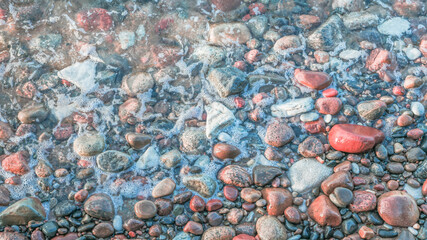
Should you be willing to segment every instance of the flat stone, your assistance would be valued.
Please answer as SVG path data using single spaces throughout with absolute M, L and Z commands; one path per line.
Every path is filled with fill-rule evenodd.
M 355 30 L 369 27 L 373 27 L 377 26 L 379 21 L 379 17 L 376 15 L 372 13 L 366 12 L 350 12 L 343 17 L 343 22 L 346 27 L 351 30 Z
M 45 220 L 46 216 L 46 212 L 39 199 L 34 197 L 29 197 L 20 200 L 11 205 L 0 213 L 0 226 L 21 225 L 26 225 L 29 221 L 33 220 L 37 221 L 41 221 Z
M 276 41 L 273 47 L 274 52 L 284 55 L 298 51 L 299 49 L 302 45 L 301 41 L 299 37 L 295 35 L 288 35 L 290 36 L 285 36 L 281 38 Z
M 308 97 L 306 98 L 301 98 L 287 101 L 284 103 L 273 105 L 271 107 L 271 112 L 274 117 L 290 117 L 303 113 L 308 112 L 314 109 L 314 101 L 312 98 Z
M 174 181 L 170 178 L 166 178 L 164 179 L 158 183 L 156 185 L 153 189 L 152 192 L 152 196 L 155 198 L 163 197 L 172 194 L 175 189 L 176 185 L 175 181 Z
M 384 113 L 387 107 L 387 106 L 383 101 L 379 100 L 371 100 L 369 101 L 364 101 L 358 104 L 357 107 L 360 116 L 366 119 L 373 120 L 380 118 Z
M 253 172 L 253 178 L 254 184 L 260 186 L 264 186 L 270 183 L 274 178 L 279 176 L 283 174 L 284 173 L 280 168 L 276 167 L 268 166 L 258 165 L 253 168 L 252 174 Z
M 239 93 L 244 90 L 248 83 L 246 78 L 246 74 L 237 68 L 233 67 L 224 67 L 222 68 L 215 68 L 210 70 L 207 78 L 212 85 L 214 86 L 218 93 L 222 97 L 226 97 L 235 94 Z
M 293 191 L 300 193 L 304 193 L 309 191 L 314 188 L 320 186 L 321 183 L 333 173 L 333 170 L 325 165 L 320 163 L 315 159 L 309 158 L 305 158 L 307 159 L 302 159 L 298 161 L 292 165 L 288 172 L 288 176 L 291 182 L 291 186 Z
M 96 74 L 96 69 L 97 63 L 91 60 L 87 60 L 83 62 L 77 62 L 70 66 L 63 69 L 58 72 L 58 77 L 66 80 L 77 86 L 79 88 L 84 92 L 89 92 L 95 89 L 97 85 L 95 80 Z
M 396 17 L 389 19 L 384 22 L 377 27 L 378 30 L 381 34 L 395 36 L 400 36 L 410 29 L 410 23 L 406 19 L 399 17 Z
M 34 104 L 32 105 L 27 107 L 23 109 L 18 113 L 17 117 L 21 122 L 25 124 L 38 123 L 43 122 L 47 117 L 49 113 L 49 109 L 47 108 L 42 104 Z
M 297 82 L 309 88 L 317 90 L 321 90 L 324 89 L 330 85 L 332 81 L 332 79 L 327 73 L 321 72 L 308 71 L 306 70 L 296 69 L 294 72 L 294 77 Z
M 192 56 L 197 59 L 197 60 L 210 65 L 214 67 L 218 65 L 225 59 L 226 55 L 225 51 L 222 48 L 209 45 L 204 45 L 194 49 Z
M 215 102 L 206 107 L 207 116 L 206 125 L 206 135 L 209 139 L 216 135 L 224 128 L 234 123 L 235 119 L 234 114 L 226 107 L 222 104 L 218 102 Z
M 376 144 L 380 143 L 384 140 L 385 136 L 383 132 L 377 129 L 370 127 L 363 126 L 354 124 L 340 124 L 333 126 L 329 133 L 329 142 L 334 149 L 340 151 L 348 153 L 362 153 L 372 149 Z
M 224 226 L 221 226 L 217 227 L 211 227 L 207 229 L 204 233 L 202 237 L 202 240 L 232 240 L 235 235 L 236 235 L 235 231 L 232 227 Z
M 109 150 L 100 154 L 96 157 L 96 161 L 99 168 L 104 171 L 109 172 L 115 172 L 113 173 L 120 172 L 126 170 L 133 165 L 133 162 L 130 156 L 124 153 L 117 151 L 113 150 Z

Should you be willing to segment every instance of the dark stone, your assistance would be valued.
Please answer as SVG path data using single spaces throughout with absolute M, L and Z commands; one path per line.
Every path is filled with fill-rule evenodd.
M 346 219 L 348 220 L 344 220 L 342 224 L 342 230 L 346 235 L 351 234 L 355 232 L 358 228 L 357 222 L 353 219 Z
M 57 204 L 54 210 L 54 213 L 56 217 L 62 217 L 67 216 L 74 212 L 77 208 L 77 206 L 69 201 L 67 200 L 66 200 Z
M 49 237 L 53 237 L 55 236 L 58 229 L 58 225 L 57 223 L 53 221 L 49 221 L 42 225 L 41 229 L 45 236 Z
M 264 186 L 270 183 L 275 177 L 279 176 L 284 173 L 283 172 L 280 168 L 269 166 L 257 165 L 259 166 L 254 167 L 253 172 L 253 179 L 255 184 L 259 186 Z
M 392 238 L 398 236 L 398 232 L 397 232 L 394 230 L 389 230 L 381 229 L 378 231 L 378 235 L 381 237 L 386 238 Z

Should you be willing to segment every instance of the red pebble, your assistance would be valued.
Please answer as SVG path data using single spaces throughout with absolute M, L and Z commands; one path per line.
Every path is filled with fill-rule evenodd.
M 252 236 L 245 234 L 240 234 L 236 236 L 232 239 L 235 240 L 256 240 L 256 238 Z
M 2 167 L 5 171 L 10 172 L 17 175 L 23 175 L 30 171 L 30 169 L 28 165 L 29 157 L 29 156 L 28 152 L 23 151 L 19 151 L 21 152 L 14 153 L 10 155 L 3 159 L 1 163 Z
M 239 194 L 238 190 L 233 186 L 226 186 L 223 188 L 223 192 L 226 199 L 233 202 L 236 200 Z
M 244 99 L 240 97 L 236 97 L 235 99 L 234 97 L 234 102 L 236 106 L 236 108 L 243 108 L 245 105 L 245 101 Z
M 242 71 L 245 71 L 246 65 L 244 61 L 236 61 L 233 66 L 237 68 Z
M 195 196 L 194 195 L 190 201 L 190 209 L 195 212 L 200 212 L 204 210 L 206 205 L 204 200 L 200 197 L 196 195 Z
M 360 177 L 354 177 L 353 179 L 353 183 L 355 186 L 364 185 L 367 183 L 366 180 Z
M 82 189 L 80 190 L 74 195 L 74 199 L 78 202 L 84 202 L 88 195 L 89 194 L 87 190 L 86 189 Z
M 304 127 L 309 133 L 313 134 L 323 132 L 327 131 L 326 130 L 325 122 L 324 122 L 323 118 L 320 117 L 318 120 L 310 122 L 306 122 L 304 125 Z
M 221 208 L 222 208 L 223 204 L 221 201 L 222 200 L 216 199 L 212 199 L 207 202 L 206 207 L 207 211 L 215 211 Z
M 427 194 L 427 179 L 426 179 L 423 184 L 422 187 L 422 193 L 425 197 Z
M 249 21 L 247 20 L 251 19 L 251 15 L 250 14 L 246 14 L 242 19 L 242 21 Z
M 74 132 L 74 128 L 73 128 L 72 124 L 62 123 L 62 124 L 54 129 L 54 134 L 53 132 L 54 137 L 58 140 L 65 140 L 69 138 Z
M 336 97 L 338 95 L 338 91 L 336 89 L 331 88 L 324 90 L 322 93 L 323 96 L 326 97 Z
M 6 10 L 2 9 L 0 9 L 0 20 L 6 21 L 7 19 L 7 15 Z
M 260 103 L 263 100 L 270 97 L 269 96 L 267 93 L 262 92 L 257 94 L 252 98 L 253 103 L 256 104 Z
M 422 137 L 424 133 L 423 130 L 422 130 L 418 128 L 414 129 L 413 129 L 409 131 L 408 130 L 407 137 L 408 137 L 413 139 L 416 140 Z
M 403 96 L 405 93 L 405 89 L 401 86 L 394 86 L 392 92 L 393 90 L 393 94 L 397 96 Z
M 373 188 L 377 191 L 383 191 L 385 188 L 383 184 L 376 184 Z
M 100 8 L 95 8 L 88 10 L 84 10 L 78 13 L 76 18 L 77 20 L 77 24 L 81 27 L 85 29 L 86 31 L 93 30 L 98 30 L 105 31 L 109 30 L 112 26 L 112 18 L 108 13 L 106 9 Z
M 19 177 L 21 176 L 12 176 L 14 177 L 7 178 L 5 181 L 6 184 L 15 185 L 20 185 L 22 182 L 21 178 Z
M 134 238 L 135 236 L 136 238 L 136 233 L 132 231 L 128 231 L 130 232 L 128 233 L 130 237 Z
M 260 59 L 260 55 L 261 55 L 259 51 L 255 49 L 253 49 L 251 50 L 244 55 L 245 58 L 248 63 L 253 64 L 255 62 L 259 61 Z
M 251 3 L 253 4 L 249 5 L 250 15 L 254 16 L 255 15 L 259 15 L 265 13 L 267 9 L 266 8 L 264 4 L 260 3 Z

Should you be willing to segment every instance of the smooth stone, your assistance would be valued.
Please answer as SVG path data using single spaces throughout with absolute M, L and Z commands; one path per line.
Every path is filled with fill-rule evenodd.
M 377 28 L 380 33 L 386 35 L 396 36 L 400 36 L 404 33 L 410 29 L 410 23 L 406 19 L 399 17 L 394 17 L 392 18 L 387 20 L 378 26 Z
M 293 53 L 299 50 L 300 52 L 300 47 L 302 46 L 301 41 L 299 37 L 295 35 L 289 35 L 281 38 L 276 41 L 273 47 L 274 52 L 278 54 L 285 55 L 291 53 Z
M 232 159 L 236 158 L 241 152 L 238 148 L 230 144 L 224 143 L 218 143 L 214 145 L 212 153 L 214 157 L 221 159 L 221 160 Z
M 156 215 L 157 211 L 157 207 L 156 206 L 152 201 L 146 200 L 141 200 L 134 205 L 134 210 L 137 217 L 143 219 L 148 219 L 152 218 Z
M 310 113 L 305 113 L 300 115 L 300 120 L 303 122 L 310 122 L 318 120 L 320 116 L 318 113 L 314 112 L 308 112 Z
M 375 209 L 377 203 L 377 199 L 374 193 L 367 191 L 358 190 L 353 192 L 354 198 L 353 203 L 350 204 L 349 209 L 353 212 L 357 213 L 370 211 Z
M 281 188 L 265 188 L 261 191 L 263 199 L 267 200 L 267 211 L 269 215 L 276 216 L 283 215 L 286 208 L 291 206 L 292 204 L 292 199 L 293 201 L 292 195 L 288 190 Z
M 21 122 L 25 124 L 38 123 L 43 122 L 47 117 L 49 113 L 49 109 L 48 109 L 42 104 L 35 104 L 21 110 L 18 114 L 17 117 L 20 121 Z
M 307 70 L 296 69 L 294 73 L 294 76 L 297 82 L 309 88 L 317 90 L 321 90 L 324 89 L 330 85 L 332 81 L 332 79 L 327 73 L 321 72 L 305 71 Z
M 126 139 L 128 143 L 133 149 L 138 150 L 143 149 L 143 148 L 151 143 L 152 137 L 148 135 L 139 133 L 127 133 L 125 136 Z
M 336 172 L 330 176 L 324 181 L 322 182 L 321 187 L 322 191 L 327 195 L 331 194 L 334 190 L 335 188 L 340 187 L 349 188 L 347 189 L 353 190 L 353 180 L 350 173 L 346 171 L 341 170 Z
M 114 204 L 110 196 L 104 193 L 95 193 L 88 198 L 84 204 L 84 210 L 89 216 L 103 220 L 109 221 L 110 220 L 114 217 L 115 213 L 114 209 Z
M 417 204 L 413 197 L 407 193 L 402 191 L 392 191 L 383 194 L 379 197 L 378 202 L 378 212 L 381 217 L 387 224 L 398 227 L 409 227 L 415 224 L 418 220 L 420 215 Z
M 387 106 L 384 101 L 378 100 L 371 100 L 369 101 L 364 101 L 358 104 L 357 107 L 360 116 L 366 119 L 373 120 L 377 119 L 383 115 L 387 107 Z
M 352 191 L 346 188 L 340 187 L 336 187 L 338 188 L 335 188 L 333 193 L 329 196 L 330 199 L 336 206 L 341 207 L 345 207 L 350 204 L 353 200 L 353 195 Z
M 411 105 L 411 110 L 414 114 L 415 115 L 419 117 L 420 117 L 424 116 L 425 112 L 425 108 L 424 105 L 419 102 L 412 102 Z
M 172 149 L 172 150 L 167 152 L 160 157 L 160 161 L 164 164 L 165 167 L 169 169 L 173 168 L 178 165 L 181 161 L 182 157 L 181 152 L 177 149 Z
M 383 132 L 375 128 L 352 124 L 339 124 L 334 126 L 333 126 L 329 133 L 329 142 L 334 149 L 340 151 L 348 153 L 360 153 L 365 152 L 373 148 L 376 144 L 380 143 L 384 140 L 385 136 Z
M 337 47 L 338 43 L 344 40 L 345 35 L 343 32 L 345 27 L 341 18 L 337 15 L 332 15 L 314 31 L 308 36 L 307 41 L 309 46 L 316 50 L 327 50 L 327 51 L 335 49 Z
M 258 186 L 264 186 L 270 183 L 275 178 L 283 174 L 284 173 L 280 168 L 269 166 L 258 165 L 254 167 L 252 171 L 254 184 Z
M 308 112 L 314 109 L 314 101 L 312 98 L 308 97 L 307 98 L 303 98 L 295 99 L 287 101 L 284 103 L 273 105 L 271 107 L 271 112 L 274 117 L 290 117 L 303 113 Z
M 311 158 L 305 158 L 307 159 L 302 159 L 293 164 L 290 168 L 288 172 L 288 176 L 291 182 L 291 186 L 293 191 L 300 193 L 304 193 L 316 187 L 320 186 L 321 183 L 333 173 L 333 169 L 328 167 L 324 164 L 322 164 L 315 159 Z
M 80 156 L 88 157 L 90 156 L 94 156 L 101 153 L 105 148 L 105 141 L 104 137 L 98 134 L 86 134 L 80 136 L 74 141 L 73 146 L 74 151 Z
M 163 197 L 172 194 L 175 189 L 176 185 L 175 181 L 174 181 L 170 178 L 166 178 L 164 179 L 158 183 L 156 185 L 153 189 L 152 192 L 152 196 L 155 198 Z

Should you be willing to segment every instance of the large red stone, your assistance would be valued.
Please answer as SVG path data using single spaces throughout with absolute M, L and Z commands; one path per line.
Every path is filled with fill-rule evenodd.
M 315 199 L 309 207 L 308 210 L 308 215 L 320 225 L 323 226 L 328 225 L 334 227 L 336 227 L 340 225 L 342 220 L 338 209 L 331 201 L 326 195 L 321 195 Z
M 84 10 L 78 13 L 76 18 L 77 22 L 78 25 L 83 28 L 87 31 L 92 30 L 98 30 L 105 31 L 109 30 L 112 26 L 112 18 L 105 9 L 101 8 L 95 8 L 88 10 Z
M 384 140 L 385 136 L 383 132 L 377 129 L 370 127 L 363 126 L 354 124 L 338 124 L 333 127 L 330 131 L 328 136 L 330 145 L 336 150 L 348 153 L 362 153 L 367 151 L 373 148 L 376 144 L 380 143 Z
M 371 71 L 374 72 L 381 70 L 384 71 L 389 70 L 393 70 L 395 69 L 397 65 L 395 56 L 391 53 L 385 49 L 377 48 L 372 51 L 366 61 L 366 68 Z
M 27 173 L 30 169 L 28 165 L 29 156 L 27 152 L 21 151 L 10 155 L 3 160 L 1 164 L 4 170 L 12 173 L 18 175 L 23 175 Z
M 281 188 L 266 188 L 261 191 L 262 192 L 262 196 L 267 202 L 267 211 L 269 215 L 277 216 L 282 215 L 284 214 L 284 210 L 288 207 L 292 205 L 293 200 L 292 195 L 288 190 Z
M 398 227 L 408 227 L 414 225 L 418 220 L 420 214 L 415 199 L 405 192 L 401 191 L 392 191 L 383 194 L 379 197 L 378 204 L 378 212 L 381 217 L 387 224 Z
M 297 82 L 309 88 L 317 90 L 321 90 L 327 87 L 331 84 L 332 80 L 332 79 L 327 73 L 321 72 L 305 71 L 307 70 L 296 69 L 294 73 L 294 76 Z

